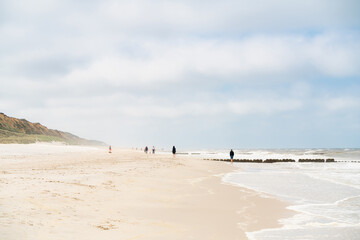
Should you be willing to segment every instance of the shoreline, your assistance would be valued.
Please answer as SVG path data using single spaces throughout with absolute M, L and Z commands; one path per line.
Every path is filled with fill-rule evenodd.
M 352 174 L 357 172 L 357 163 L 342 162 L 319 165 L 317 163 L 305 164 L 280 163 L 276 166 L 268 165 L 264 168 L 262 164 L 256 166 L 252 163 L 246 164 L 235 164 L 244 170 L 228 174 L 224 181 L 275 197 L 288 203 L 287 209 L 294 211 L 292 215 L 281 219 L 281 227 L 249 232 L 248 236 L 249 240 L 262 239 L 344 239 L 359 239 L 358 204 L 360 199 L 360 191 L 357 185 L 356 175 Z M 348 182 L 344 179 L 349 179 L 349 176 L 355 176 L 352 182 Z
M 1 162 L 0 169 L 2 173 L 0 180 L 3 195 L 0 201 L 0 206 L 3 211 L 0 220 L 0 232 L 5 240 L 22 239 L 62 239 L 70 238 L 85 239 L 247 239 L 246 233 L 266 229 L 280 227 L 279 219 L 291 216 L 293 211 L 286 209 L 287 204 L 272 197 L 263 197 L 262 193 L 223 182 L 221 178 L 239 168 L 220 162 L 204 161 L 192 156 L 173 156 L 165 154 L 145 155 L 142 151 L 114 149 L 110 155 L 104 147 L 104 151 L 84 152 L 73 152 L 65 154 L 26 155 L 21 162 Z

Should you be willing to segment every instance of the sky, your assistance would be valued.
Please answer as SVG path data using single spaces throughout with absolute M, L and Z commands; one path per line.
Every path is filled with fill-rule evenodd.
M 309 148 L 360 147 L 360 1 L 356 0 L 251 0 L 202 0 L 194 1 L 132 0 L 126 1 L 104 0 L 75 1 L 65 0 L 0 0 L 0 111 L 10 116 L 41 123 L 49 128 L 70 132 L 84 138 L 100 140 L 112 145 L 126 147 L 142 147 L 146 145 L 167 148 L 177 145 L 178 149 L 243 148 Z

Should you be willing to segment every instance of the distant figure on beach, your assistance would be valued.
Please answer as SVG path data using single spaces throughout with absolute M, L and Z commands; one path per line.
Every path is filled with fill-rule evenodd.
M 175 145 L 174 147 L 173 145 L 172 152 L 174 157 L 175 157 L 176 151 Z
M 231 162 L 233 162 L 234 152 L 231 148 L 230 154 Z
M 144 150 L 144 151 L 147 155 L 148 151 L 148 147 L 146 146 Z
M 153 145 L 152 152 L 154 155 L 155 153 L 155 147 Z
M 112 149 L 110 144 L 109 149 L 109 153 L 112 153 Z

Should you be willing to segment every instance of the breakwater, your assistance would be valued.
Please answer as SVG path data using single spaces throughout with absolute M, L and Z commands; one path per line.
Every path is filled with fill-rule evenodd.
M 275 163 L 294 162 L 309 162 L 313 163 L 317 162 L 321 163 L 336 162 L 335 159 L 331 158 L 326 158 L 328 159 L 300 159 L 297 161 L 293 159 L 264 159 L 266 160 L 260 159 L 233 159 L 233 162 L 252 163 Z M 231 159 L 203 159 L 205 160 L 214 161 L 218 161 L 231 162 Z

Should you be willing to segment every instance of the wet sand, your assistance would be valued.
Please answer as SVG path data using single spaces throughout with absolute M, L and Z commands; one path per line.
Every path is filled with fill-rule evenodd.
M 0 234 L 2 240 L 75 239 L 79 240 L 106 239 L 122 239 L 126 240 L 135 239 L 247 239 L 245 232 L 254 231 L 266 228 L 279 227 L 278 220 L 291 214 L 284 203 L 276 199 L 264 196 L 256 192 L 223 183 L 221 179 L 223 175 L 236 169 L 229 163 L 204 161 L 195 157 L 165 154 L 146 155 L 141 151 L 114 149 L 112 154 L 108 153 L 106 148 L 93 150 L 66 152 L 66 146 L 61 146 L 65 150 L 46 153 L 46 144 L 40 154 L 41 145 L 37 145 L 38 150 L 29 153 L 0 155 Z M 21 153 L 23 147 L 19 146 L 17 151 Z

